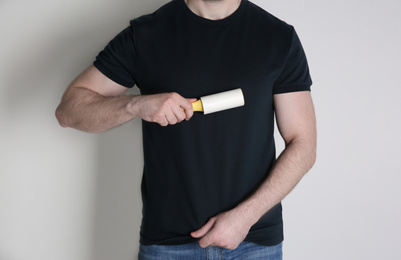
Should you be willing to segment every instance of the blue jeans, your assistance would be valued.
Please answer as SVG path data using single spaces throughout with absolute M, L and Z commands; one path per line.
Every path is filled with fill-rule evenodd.
M 225 249 L 223 248 L 210 246 L 206 248 L 201 248 L 198 244 L 198 242 L 194 242 L 189 244 L 168 246 L 160 245 L 156 245 L 146 246 L 140 245 L 140 248 L 138 258 L 140 260 L 200 260 L 235 260 L 233 259 L 242 260 L 250 259 L 253 260 L 282 260 L 282 243 L 275 246 L 263 246 L 244 241 L 234 250 Z

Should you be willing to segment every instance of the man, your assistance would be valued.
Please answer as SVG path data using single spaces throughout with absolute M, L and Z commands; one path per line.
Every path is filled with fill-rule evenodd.
M 95 62 L 72 82 L 66 91 L 56 112 L 57 117 L 62 127 L 71 127 L 88 132 L 99 132 L 108 130 L 138 117 L 143 118 L 144 170 L 142 184 L 143 216 L 141 231 L 139 259 L 221 259 L 216 257 L 247 259 L 282 259 L 283 228 L 280 202 L 296 185 L 315 162 L 316 136 L 314 110 L 310 93 L 311 80 L 304 52 L 293 27 L 276 18 L 247 0 L 173 0 L 152 14 L 131 21 L 130 26 L 117 35 L 98 56 Z M 191 103 L 201 96 L 222 92 L 240 87 L 244 94 L 245 106 L 207 115 L 193 111 Z M 278 127 L 287 147 L 276 161 L 273 135 L 275 114 Z M 134 96 L 123 95 L 130 86 L 139 86 L 142 95 Z

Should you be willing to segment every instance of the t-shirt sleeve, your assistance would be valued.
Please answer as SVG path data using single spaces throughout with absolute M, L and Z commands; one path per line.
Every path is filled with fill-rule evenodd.
M 136 60 L 136 50 L 134 32 L 133 26 L 131 25 L 122 31 L 110 41 L 104 49 L 98 55 L 93 63 L 96 68 L 106 76 L 115 82 L 128 88 L 134 87 L 135 83 L 135 74 L 136 68 L 135 64 Z
M 292 30 L 291 42 L 285 60 L 284 66 L 279 77 L 276 81 L 274 85 L 273 94 L 277 94 L 300 91 L 309 91 L 312 84 L 307 61 L 303 48 L 299 39 L 294 29 Z

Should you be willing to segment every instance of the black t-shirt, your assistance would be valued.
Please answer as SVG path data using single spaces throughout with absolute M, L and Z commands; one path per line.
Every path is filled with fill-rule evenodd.
M 247 0 L 242 1 L 239 8 L 227 18 L 215 21 L 202 18 L 192 13 L 183 0 L 173 0 L 152 14 L 143 16 L 131 21 L 129 26 L 114 38 L 98 56 L 94 64 L 99 70 L 112 80 L 127 87 L 138 86 L 142 94 L 176 92 L 187 98 L 195 98 L 241 87 L 244 94 L 245 106 L 206 115 L 197 112 L 189 121 L 164 127 L 146 121 L 142 121 L 144 157 L 144 169 L 142 182 L 143 216 L 140 242 L 145 245 L 156 244 L 181 244 L 193 241 L 190 233 L 200 228 L 213 216 L 233 208 L 255 191 L 267 176 L 275 160 L 273 94 L 300 91 L 310 91 L 311 80 L 304 52 L 293 27 L 278 19 Z M 265 245 L 275 245 L 283 240 L 281 204 L 278 204 L 262 217 L 251 229 L 245 240 Z

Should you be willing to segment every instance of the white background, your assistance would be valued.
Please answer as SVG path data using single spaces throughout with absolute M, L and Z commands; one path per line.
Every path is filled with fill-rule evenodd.
M 64 90 L 72 79 L 89 64 L 110 39 L 128 25 L 128 20 L 157 9 L 168 0 L 63 0 L 1 0 L 0 8 L 0 260 L 134 260 L 138 249 L 139 227 L 141 214 L 140 189 L 142 158 L 140 120 L 136 119 L 123 126 L 102 134 L 89 134 L 59 127 L 54 116 L 54 111 Z M 401 2 L 397 0 L 341 0 L 331 1 L 313 0 L 307 1 L 285 0 L 277 1 L 255 0 L 254 2 L 278 17 L 295 26 L 307 54 L 314 83 L 312 91 L 317 113 L 319 137 L 318 159 L 316 165 L 293 192 L 284 201 L 285 235 L 284 255 L 286 260 L 384 259 L 389 260 L 401 259 L 400 235 L 401 231 L 401 172 L 399 148 L 401 144 L 400 88 Z M 282 142 L 278 142 L 278 150 L 282 149 Z

